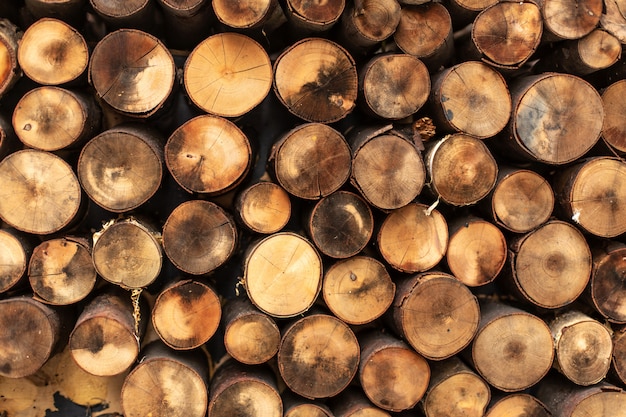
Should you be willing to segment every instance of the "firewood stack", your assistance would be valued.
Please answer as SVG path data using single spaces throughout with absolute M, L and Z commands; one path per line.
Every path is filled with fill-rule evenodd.
M 0 415 L 30 417 L 73 407 L 93 415 L 216 417 L 265 416 L 626 416 L 626 119 L 626 62 L 621 55 L 626 39 L 626 5 L 619 0 L 334 0 L 318 2 L 299 0 L 25 0 L 0 3 Z

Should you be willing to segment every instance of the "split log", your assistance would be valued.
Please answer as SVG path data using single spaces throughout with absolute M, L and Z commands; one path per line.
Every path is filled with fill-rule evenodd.
M 477 332 L 481 314 L 477 299 L 466 286 L 449 274 L 433 271 L 415 275 L 399 282 L 389 317 L 393 329 L 419 353 L 430 360 L 442 360 L 450 357 L 460 352 L 471 343 Z
M 57 85 L 66 84 L 71 82 L 80 83 L 87 69 L 89 61 L 89 50 L 86 42 L 81 33 L 71 26 L 61 20 L 50 18 L 43 18 L 33 23 L 24 33 L 17 54 L 19 64 L 25 75 L 36 83 L 44 85 Z
M 35 247 L 30 258 L 28 268 L 28 276 L 31 287 L 34 292 L 43 302 L 54 305 L 67 305 L 76 303 L 86 298 L 95 287 L 97 278 L 91 255 L 91 248 L 87 239 L 73 236 L 65 237 L 47 240 Z
M 243 115 L 261 103 L 270 91 L 272 85 L 273 73 L 271 61 L 265 49 L 257 42 L 248 36 L 232 32 L 225 32 L 213 35 L 207 38 L 194 48 L 185 62 L 183 76 L 184 85 L 188 96 L 197 107 L 208 113 L 225 117 L 235 117 Z
M 259 181 L 240 190 L 237 194 L 235 201 L 235 212 L 239 221 L 248 229 L 254 232 L 264 234 L 270 234 L 278 232 L 286 226 L 291 217 L 291 202 L 288 193 L 279 185 L 270 181 Z
M 288 21 L 278 0 L 249 0 L 234 2 L 227 0 L 212 0 L 213 9 L 218 20 L 227 27 L 237 30 L 246 31 L 261 29 L 264 34 L 269 34 Z
M 331 315 L 316 313 L 304 317 L 289 323 L 283 331 L 277 358 L 279 372 L 287 387 L 300 396 L 311 399 L 325 398 L 335 396 L 344 390 L 356 375 L 359 366 L 360 348 L 356 337 L 348 325 Z
M 230 215 L 215 203 L 202 200 L 191 200 L 182 203 L 173 210 L 168 217 L 163 227 L 162 234 L 162 242 L 165 253 L 172 263 L 179 269 L 192 275 L 204 275 L 213 271 L 225 263 L 233 254 L 237 246 L 238 232 L 234 221 Z
M 617 383 L 622 384 L 626 383 L 626 327 L 622 326 L 615 329 L 612 336 L 613 349 L 612 353 L 610 375 Z
M 348 324 L 357 325 L 369 323 L 382 316 L 388 309 L 393 301 L 396 287 L 383 263 L 374 258 L 366 256 L 355 256 L 350 258 L 333 263 L 325 272 L 323 280 L 322 294 L 325 303 L 335 316 Z
M 35 19 L 48 18 L 55 18 L 69 23 L 73 25 L 77 25 L 82 23 L 85 15 L 87 0 L 25 0 L 24 3 L 27 10 Z
M 411 55 L 389 53 L 391 54 L 378 54 L 371 58 L 359 72 L 359 89 L 360 97 L 358 103 L 362 109 L 378 118 L 393 120 L 403 119 L 412 115 L 419 111 L 426 102 L 430 92 L 430 78 L 427 67 L 417 58 Z
M 228 354 L 237 361 L 248 365 L 259 365 L 267 362 L 277 354 L 280 343 L 280 332 L 274 319 L 256 308 L 246 297 L 236 297 L 228 300 L 225 304 L 223 310 L 224 346 Z
M 426 417 L 446 417 L 456 415 L 471 417 L 479 417 L 483 416 L 491 397 L 491 391 L 489 386 L 486 382 L 458 357 L 454 356 L 446 360 L 430 363 L 431 376 L 428 388 L 421 402 Z
M 106 24 L 109 31 L 114 31 L 123 28 L 132 28 L 144 31 L 151 32 L 157 31 L 157 21 L 156 17 L 157 9 L 156 0 L 90 0 L 91 7 L 94 11 Z
M 286 0 L 285 14 L 287 18 L 288 23 L 296 34 L 301 37 L 328 31 L 338 22 L 345 7 L 345 0 L 335 0 L 320 2 L 312 2 L 305 0 Z
M 565 222 L 558 220 L 551 220 L 536 229 L 521 236 L 517 236 L 509 241 L 509 258 L 506 271 L 501 282 L 518 299 L 539 307 L 549 309 L 554 309 L 566 306 L 578 298 L 584 290 L 589 280 L 591 272 L 591 251 L 585 238 L 577 228 Z
M 374 405 L 386 410 L 396 412 L 410 409 L 416 406 L 425 393 L 429 383 L 431 372 L 428 362 L 401 340 L 377 330 L 358 336 L 361 352 L 358 373 L 360 384 L 365 394 Z
M 23 283 L 32 251 L 36 244 L 28 235 L 9 227 L 2 227 L 0 230 L 0 294 L 19 287 Z
M 283 402 L 284 413 L 283 414 L 284 417 L 333 417 L 334 415 L 327 405 L 319 401 L 308 400 L 295 395 L 286 389 L 281 395 Z
M 417 203 L 410 203 L 391 212 L 382 222 L 376 238 L 379 250 L 385 261 L 393 268 L 400 271 L 409 273 L 426 271 L 436 266 L 443 257 L 448 245 L 448 228 L 445 219 L 441 213 L 435 209 L 431 210 L 425 205 Z
M 274 63 L 274 90 L 281 103 L 294 115 L 308 122 L 331 123 L 342 119 L 352 112 L 356 104 L 358 85 L 358 75 L 354 59 L 343 47 L 333 41 L 322 38 L 306 38 L 292 45 L 280 54 Z M 324 2 L 324 4 L 338 2 Z
M 393 35 L 399 23 L 401 14 L 401 7 L 397 0 L 365 0 L 354 4 L 348 3 L 345 7 L 340 20 L 340 29 L 337 36 L 341 44 L 347 47 L 347 49 L 356 55 L 361 55 L 366 54 L 376 48 L 379 44 Z
M 46 151 L 56 151 L 62 149 L 78 148 L 100 131 L 101 121 L 101 110 L 92 96 L 79 91 L 74 91 L 52 86 L 44 86 L 28 91 L 18 102 L 13 112 L 12 124 L 18 137 L 26 146 Z
M 164 20 L 164 28 L 166 43 L 169 48 L 191 50 L 210 35 L 211 25 L 215 20 L 209 0 L 156 0 L 162 12 Z
M 96 91 L 96 95 L 115 110 L 127 116 L 141 118 L 149 117 L 159 110 L 170 96 L 174 85 L 176 74 L 174 61 L 170 52 L 159 39 L 148 33 L 134 29 L 120 29 L 108 34 L 96 44 L 91 55 L 88 72 L 90 82 Z
M 508 416 L 527 417 L 549 417 L 552 415 L 545 405 L 534 396 L 526 393 L 512 393 L 497 399 L 490 404 L 485 416 L 486 417 L 504 417 Z
M 175 283 L 162 290 L 157 297 L 151 312 L 151 318 L 154 329 L 164 343 L 175 350 L 188 350 L 198 348 L 212 338 L 218 329 L 221 317 L 221 308 L 219 296 L 212 287 L 199 281 L 189 280 L 183 280 Z
M 603 0 L 569 0 L 565 1 L 557 0 L 541 0 L 538 4 L 540 5 L 544 21 L 544 28 L 546 32 L 544 36 L 546 41 L 555 41 L 569 39 L 577 39 L 586 35 L 596 28 L 600 21 L 603 9 Z
M 349 138 L 352 149 L 352 164 L 350 181 L 359 191 L 369 204 L 382 210 L 389 210 L 401 208 L 413 201 L 422 191 L 426 178 L 426 173 L 423 160 L 418 147 L 414 141 L 389 129 L 393 126 L 389 125 L 382 128 L 364 128 L 351 134 Z
M 252 243 L 248 248 L 245 254 L 243 283 L 249 298 L 254 305 L 262 311 L 276 318 L 292 317 L 307 311 L 314 303 L 321 289 L 322 277 L 322 265 L 321 258 L 314 245 L 303 237 L 292 232 L 280 232 L 266 237 L 259 241 Z
M 309 200 L 316 200 L 331 194 L 343 186 L 348 179 L 351 169 L 351 153 L 350 148 L 343 135 L 330 126 L 319 123 L 305 123 L 292 129 L 280 137 L 272 147 L 268 162 L 278 183 L 293 196 Z
M 128 370 L 135 362 L 139 354 L 141 340 L 145 330 L 145 321 L 140 321 L 141 307 L 136 311 L 129 292 L 124 291 L 114 288 L 105 290 L 87 303 L 78 318 L 70 335 L 68 344 L 72 358 L 82 369 L 91 374 L 99 376 L 110 376 L 119 374 Z
M 493 387 L 505 392 L 514 392 L 521 391 L 536 384 L 544 378 L 552 366 L 554 355 L 554 344 L 550 330 L 545 322 L 536 316 L 518 308 L 499 302 L 487 300 L 481 304 L 481 318 L 479 328 L 471 346 L 471 358 L 473 366 L 482 377 Z
M 624 122 L 626 114 L 626 105 L 622 99 L 626 91 L 626 80 L 621 80 L 613 83 L 606 88 L 601 95 L 604 111 L 604 115 L 602 133 L 602 139 L 610 148 L 620 153 L 626 153 L 626 126 Z
M 580 386 L 589 386 L 598 383 L 605 378 L 610 369 L 613 345 L 610 330 L 602 324 L 583 313 L 577 310 L 570 310 L 556 316 L 549 324 L 554 340 L 556 354 L 553 366 L 570 380 Z
M 589 300 L 597 312 L 611 322 L 621 324 L 626 324 L 626 287 L 624 284 L 624 278 L 626 274 L 626 244 L 615 241 L 606 241 L 601 244 L 595 244 L 591 247 L 593 264 L 589 284 Z
M 79 182 L 74 172 L 69 164 L 58 156 L 44 151 L 29 149 L 25 149 L 11 154 L 3 159 L 0 163 L 0 181 L 3 185 L 3 194 L 0 200 L 0 217 L 8 224 L 15 228 L 24 232 L 41 235 L 50 234 L 68 228 L 79 220 L 80 215 L 85 207 Z
M 152 342 L 141 353 L 142 359 L 127 376 L 121 389 L 121 399 L 125 417 L 141 417 L 149 415 L 156 417 L 202 417 L 206 415 L 208 398 L 207 389 L 209 382 L 207 360 L 204 354 L 198 351 L 187 351 L 183 354 L 179 352 L 168 348 L 160 342 Z
M 4 18 L 0 20 L 0 98 L 13 87 L 13 85 L 22 77 L 22 71 L 19 65 L 18 56 L 18 42 L 22 39 L 23 33 L 18 27 L 9 20 Z
M 109 211 L 119 213 L 126 212 L 141 206 L 156 193 L 161 184 L 163 176 L 163 160 L 162 139 L 157 132 L 139 124 L 123 124 L 104 131 L 91 139 L 82 149 L 78 160 L 77 173 L 82 187 L 91 200 L 101 207 Z
M 181 187 L 190 193 L 206 194 L 210 196 L 222 194 L 231 190 L 241 183 L 250 170 L 252 159 L 252 152 L 250 143 L 246 135 L 232 122 L 219 116 L 205 115 L 200 115 L 184 123 L 171 134 L 165 146 L 165 161 L 170 173 Z
M 391 417 L 390 413 L 373 405 L 365 395 L 360 388 L 353 387 L 349 387 L 338 395 L 330 400 L 330 407 L 335 417 Z

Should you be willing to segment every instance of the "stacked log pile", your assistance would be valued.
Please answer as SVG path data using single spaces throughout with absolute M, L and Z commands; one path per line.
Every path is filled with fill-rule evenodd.
M 299 0 L 24 0 L 0 3 L 0 416 L 29 417 L 75 412 L 95 416 L 427 416 L 626 416 L 626 118 L 625 83 L 626 5 L 618 0 L 337 0 L 318 2 Z

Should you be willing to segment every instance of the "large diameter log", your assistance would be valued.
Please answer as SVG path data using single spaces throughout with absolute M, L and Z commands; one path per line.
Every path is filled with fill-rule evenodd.
M 249 365 L 259 365 L 268 361 L 275 356 L 278 351 L 280 343 L 280 332 L 274 319 L 256 308 L 246 297 L 236 297 L 228 300 L 223 309 L 224 345 L 227 352 L 231 357 L 239 362 Z
M 560 171 L 556 174 L 553 187 L 556 193 L 557 201 L 564 218 L 571 221 L 588 233 L 603 238 L 610 238 L 618 236 L 626 231 L 626 218 L 624 214 L 626 208 L 622 204 L 626 195 L 626 164 L 620 159 L 609 157 L 596 157 L 585 160 L 581 160 L 564 170 Z
M 622 324 L 626 324 L 626 285 L 624 284 L 626 273 L 626 244 L 615 241 L 605 241 L 601 244 L 593 245 L 592 250 L 593 262 L 590 281 L 589 282 L 589 294 L 590 300 L 594 308 L 605 318 L 611 322 Z
M 189 280 L 183 280 L 177 282 L 161 291 L 157 297 L 151 312 L 151 318 L 154 329 L 165 344 L 176 350 L 188 350 L 197 348 L 208 341 L 216 332 L 219 326 L 222 311 L 218 294 L 210 286 L 199 281 Z
M 401 208 L 413 201 L 422 191 L 426 178 L 426 172 L 423 159 L 415 141 L 391 130 L 391 125 L 380 128 L 364 128 L 352 134 L 349 139 L 352 147 L 352 165 L 350 182 L 372 206 L 384 210 L 389 210 Z
M 546 33 L 544 37 L 548 40 L 553 41 L 568 39 L 578 39 L 591 32 L 599 24 L 603 9 L 603 0 L 569 0 L 565 1 L 555 0 L 542 0 L 538 2 L 541 8 Z
M 260 104 L 270 91 L 272 85 L 273 73 L 271 61 L 265 49 L 257 42 L 248 36 L 232 32 L 225 32 L 213 35 L 204 40 L 194 48 L 185 62 L 183 76 L 184 85 L 188 96 L 195 105 L 205 112 L 224 117 L 236 117 L 244 114 Z
M 32 241 L 27 235 L 12 228 L 6 227 L 0 228 L 0 294 L 20 286 L 26 274 L 27 269 L 32 250 L 36 243 Z
M 391 417 L 390 413 L 372 404 L 360 388 L 356 387 L 349 387 L 337 396 L 330 400 L 330 407 L 335 417 Z
M 603 92 L 601 97 L 604 109 L 604 116 L 602 132 L 602 139 L 609 147 L 620 153 L 626 152 L 626 125 L 624 121 L 626 114 L 626 105 L 622 99 L 623 95 L 626 91 L 626 80 L 619 80 L 609 85 Z
M 512 416 L 517 417 L 549 417 L 552 415 L 545 405 L 534 396 L 527 393 L 512 393 L 493 400 L 488 409 L 484 417 L 508 417 Z
M 433 111 L 433 117 L 441 130 L 449 133 L 460 132 L 483 139 L 493 137 L 505 128 L 510 117 L 511 111 L 511 96 L 504 78 L 500 73 L 490 66 L 480 61 L 465 61 L 445 69 L 433 75 L 430 99 Z
M 507 264 L 508 268 L 502 282 L 519 299 L 540 307 L 550 309 L 556 309 L 570 304 L 582 294 L 589 280 L 591 272 L 591 251 L 585 238 L 577 228 L 565 222 L 558 220 L 551 220 L 534 230 L 509 241 L 509 259 Z
M 31 149 L 25 149 L 11 154 L 3 159 L 0 163 L 0 181 L 3 185 L 3 197 L 0 201 L 0 216 L 6 223 L 19 230 L 29 233 L 44 235 L 53 233 L 68 227 L 77 220 L 82 207 L 81 203 L 83 199 L 81 188 L 77 177 L 69 164 L 59 157 L 49 152 Z
M 319 123 L 305 123 L 294 128 L 282 135 L 272 147 L 269 162 L 272 166 L 277 182 L 290 194 L 303 199 L 316 200 L 331 194 L 343 186 L 348 179 L 351 169 L 351 154 L 350 147 L 343 135 L 330 126 Z
M 432 193 L 439 199 L 448 204 L 455 206 L 461 206 L 472 205 L 484 198 L 491 192 L 496 183 L 498 175 L 498 165 L 490 150 L 483 141 L 475 137 L 462 133 L 457 133 L 429 143 L 424 159 L 428 178 L 427 182 Z
M 234 2 L 227 0 L 212 0 L 212 6 L 217 19 L 226 26 L 233 29 L 247 31 L 257 29 L 262 29 L 263 33 L 268 34 L 287 21 L 287 19 L 278 0 L 247 0 Z
M 392 304 L 396 287 L 383 263 L 374 258 L 366 256 L 356 256 L 343 260 L 337 261 L 326 270 L 323 281 L 322 294 L 326 305 L 336 316 L 348 324 L 359 325 L 369 323 L 382 316 Z
M 12 122 L 15 132 L 20 140 L 29 147 L 46 151 L 55 151 L 67 148 L 76 148 L 98 133 L 101 125 L 101 110 L 91 95 L 54 86 L 45 86 L 31 90 L 24 95 L 17 104 L 13 112 Z
M 390 411 L 397 412 L 410 409 L 416 406 L 425 393 L 430 381 L 430 367 L 426 359 L 417 353 L 404 342 L 386 333 L 376 330 L 359 336 L 359 343 L 361 350 L 361 355 L 358 374 L 361 387 L 372 403 L 381 408 Z
M 266 237 L 248 247 L 244 263 L 244 271 L 243 282 L 249 298 L 254 305 L 262 311 L 274 317 L 292 317 L 307 311 L 314 303 L 320 291 L 322 282 L 322 264 L 320 255 L 313 244 L 303 237 L 292 232 L 280 232 Z
M 509 124 L 496 145 L 503 147 L 509 155 L 522 159 L 556 165 L 569 163 L 581 157 L 592 148 L 599 138 L 601 132 L 604 113 L 600 94 L 588 83 L 575 75 L 555 73 L 546 73 L 517 78 L 510 86 L 513 107 Z
M 151 116 L 159 110 L 170 96 L 175 80 L 176 74 L 174 61 L 170 52 L 159 39 L 145 32 L 134 29 L 120 29 L 108 34 L 96 44 L 93 50 L 88 69 L 89 80 L 95 90 L 95 94 L 115 110 L 127 116 L 143 118 Z
M 238 234 L 234 220 L 229 214 L 216 204 L 206 200 L 189 200 L 176 207 L 167 218 L 162 233 L 162 242 L 165 253 L 176 267 L 185 272 L 195 275 L 204 275 L 209 273 L 225 263 L 233 254 L 237 246 Z
M 514 392 L 521 391 L 538 383 L 551 369 L 554 356 L 554 344 L 550 330 L 544 321 L 536 316 L 518 308 L 498 302 L 489 301 L 481 304 L 481 318 L 479 328 L 471 346 L 471 355 L 473 366 L 484 379 L 493 387 L 506 392 Z
M 135 362 L 138 356 L 140 348 L 140 343 L 145 327 L 144 323 L 137 323 L 130 292 L 113 289 L 100 294 L 87 303 L 78 318 L 70 335 L 68 344 L 72 357 L 77 364 L 88 373 L 99 376 L 110 376 L 120 374 L 130 368 Z
M 346 117 L 353 110 L 356 105 L 358 86 L 358 75 L 354 59 L 342 46 L 330 40 L 321 38 L 306 38 L 288 47 L 276 60 L 274 64 L 274 91 L 283 105 L 294 115 L 308 122 L 330 123 L 338 121 Z
M 26 76 L 37 83 L 44 85 L 56 85 L 65 84 L 77 80 L 86 72 L 89 61 L 89 50 L 86 42 L 81 33 L 63 21 L 51 18 L 43 18 L 32 24 L 24 33 L 18 51 L 18 60 L 21 68 Z
M 459 358 L 455 356 L 448 359 L 430 363 L 431 375 L 428 388 L 421 402 L 426 417 L 446 417 L 456 415 L 470 417 L 482 417 L 489 403 L 491 396 L 491 391 L 489 386 L 484 380 Z
M 610 330 L 602 324 L 583 313 L 577 310 L 570 310 L 556 316 L 549 324 L 553 336 L 556 351 L 555 360 L 553 366 L 570 380 L 580 386 L 588 386 L 598 383 L 605 378 L 610 368 L 613 348 L 612 337 Z
M 286 0 L 285 14 L 290 25 L 296 34 L 304 35 L 328 31 L 337 23 L 343 12 L 346 4 L 345 0 L 335 0 L 319 2 L 312 2 L 305 0 Z
M 0 326 L 3 330 L 0 334 L 0 375 L 11 378 L 18 378 L 31 375 L 37 372 L 51 356 L 60 342 L 64 324 L 59 313 L 50 307 L 28 296 L 19 296 L 0 300 Z
M 33 249 L 28 266 L 28 276 L 31 287 L 36 295 L 44 302 L 55 305 L 67 305 L 75 303 L 86 298 L 96 285 L 97 275 L 92 261 L 91 248 L 87 240 L 79 237 L 68 236 L 60 238 L 52 239 L 43 242 Z
M 442 360 L 450 357 L 458 353 L 470 344 L 477 331 L 481 314 L 477 299 L 466 286 L 449 274 L 434 271 L 415 275 L 399 282 L 389 317 L 394 330 L 420 354 L 431 360 Z
M 345 7 L 340 20 L 340 28 L 338 36 L 342 44 L 355 54 L 366 54 L 383 41 L 392 36 L 395 31 L 400 20 L 401 12 L 401 7 L 397 0 L 364 0 L 354 4 L 348 3 Z
M 92 256 L 94 265 L 99 275 L 108 282 L 127 288 L 140 288 L 148 286 L 155 281 L 161 271 L 162 263 L 162 248 L 159 241 L 160 235 L 153 226 L 144 221 L 129 217 L 108 222 L 102 229 L 94 234 Z
M 446 221 L 442 214 L 436 209 L 432 210 L 425 205 L 417 203 L 409 203 L 403 207 L 395 210 L 388 214 L 381 225 L 376 238 L 379 250 L 385 261 L 393 268 L 400 271 L 409 273 L 426 271 L 437 265 L 444 255 L 448 245 L 448 229 Z
M 8 19 L 0 19 L 0 98 L 22 77 L 22 71 L 19 66 L 18 55 L 18 43 L 23 34 L 19 28 Z
M 183 353 L 170 349 L 158 342 L 152 342 L 141 352 L 142 360 L 127 376 L 121 389 L 121 400 L 125 417 L 143 417 L 149 415 L 156 417 L 202 417 L 206 414 L 208 399 L 207 389 L 209 382 L 207 359 L 203 353 L 198 351 L 187 351 Z
M 286 190 L 276 183 L 269 181 L 259 181 L 240 190 L 237 194 L 235 201 L 235 208 L 237 217 L 242 224 L 248 229 L 254 232 L 264 234 L 270 234 L 278 232 L 286 226 L 291 217 L 291 201 Z
M 155 0 L 163 12 L 165 35 L 168 46 L 175 49 L 190 50 L 211 34 L 211 22 L 214 21 L 213 11 L 208 0 Z
M 330 315 L 317 313 L 303 317 L 288 324 L 283 332 L 277 358 L 279 372 L 287 387 L 300 396 L 311 399 L 325 398 L 335 396 L 345 389 L 355 376 L 359 367 L 360 349 L 357 339 L 350 327 L 339 319 Z
M 79 179 L 84 190 L 91 200 L 101 207 L 109 211 L 118 213 L 127 212 L 140 206 L 153 196 L 160 187 L 163 176 L 163 160 L 162 139 L 158 133 L 138 124 L 123 124 L 104 131 L 91 139 L 82 149 L 79 157 L 77 171 Z

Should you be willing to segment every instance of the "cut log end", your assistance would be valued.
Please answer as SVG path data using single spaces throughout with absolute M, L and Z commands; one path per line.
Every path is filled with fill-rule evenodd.
M 246 227 L 255 232 L 265 234 L 271 234 L 280 231 L 287 224 L 291 217 L 291 202 L 288 194 L 280 185 L 270 182 L 263 181 L 252 185 L 246 188 L 239 193 L 236 201 L 237 213 L 241 221 Z

